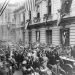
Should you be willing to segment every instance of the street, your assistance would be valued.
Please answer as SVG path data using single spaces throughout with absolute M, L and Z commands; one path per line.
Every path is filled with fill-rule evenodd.
M 23 75 L 22 72 L 23 71 L 18 70 L 20 71 L 15 71 L 13 75 Z

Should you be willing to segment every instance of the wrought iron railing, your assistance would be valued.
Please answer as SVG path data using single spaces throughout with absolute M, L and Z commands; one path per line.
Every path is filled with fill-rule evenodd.
M 43 21 L 50 20 L 52 20 L 52 15 L 46 14 L 44 14 Z
M 33 22 L 35 23 L 40 22 L 40 18 L 34 17 Z

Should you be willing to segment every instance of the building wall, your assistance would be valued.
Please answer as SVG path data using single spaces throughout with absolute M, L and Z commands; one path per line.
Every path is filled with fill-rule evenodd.
M 28 30 L 26 30 L 25 33 L 25 43 L 28 44 L 29 42 Z
M 60 43 L 60 29 L 59 31 L 60 28 L 56 26 L 54 27 L 52 27 L 52 44 L 55 45 L 59 45 Z
M 40 42 L 42 43 L 46 43 L 46 28 L 42 28 L 38 29 L 40 30 Z
M 45 14 L 47 14 L 47 1 L 42 1 L 39 5 L 40 7 L 40 11 L 39 9 L 40 13 L 41 22 L 43 22 L 44 13 Z
M 3 40 L 8 40 L 8 34 L 7 25 L 3 25 Z
M 32 43 L 36 42 L 36 29 L 32 29 Z
M 1 25 L 0 28 L 0 41 L 2 38 L 2 34 Z
M 75 0 L 72 0 L 72 4 L 70 12 L 70 16 L 75 16 Z
M 70 27 L 70 43 L 71 45 L 75 45 L 75 24 L 71 24 Z
M 49 27 L 49 30 L 52 30 L 52 44 L 55 45 L 59 45 L 60 43 L 60 27 L 56 27 L 58 26 L 54 27 Z M 42 43 L 46 43 L 46 32 L 47 28 L 40 28 L 38 29 L 40 32 L 40 42 Z M 36 42 L 36 33 L 37 29 L 32 29 L 32 42 Z
M 2 40 L 6 41 L 10 40 L 11 41 L 16 39 L 14 39 L 15 35 L 13 37 L 12 34 L 10 36 L 9 33 L 10 33 L 8 29 L 8 24 L 10 28 L 12 18 L 11 14 L 14 12 L 12 11 L 14 6 L 10 6 L 10 9 L 8 5 L 0 17 L 0 40 Z M 10 37 L 12 36 L 13 38 Z M 12 9 L 11 10 L 11 8 L 12 8 Z M 10 23 L 10 24 L 9 25 L 9 23 Z
M 20 38 L 19 37 L 20 33 L 19 29 L 16 29 L 16 42 L 18 42 Z
M 52 44 L 57 45 L 61 44 L 60 43 L 60 27 L 55 25 L 55 26 L 48 28 L 50 29 L 52 29 Z M 57 17 L 58 9 L 60 9 L 61 5 L 61 0 L 51 0 L 52 6 L 52 10 L 51 15 L 52 13 L 53 20 L 56 20 L 58 16 Z M 39 4 L 40 6 L 39 10 L 40 12 L 41 22 L 43 22 L 43 17 L 45 13 L 46 15 L 47 11 L 47 1 L 43 0 L 45 1 L 43 1 Z M 75 44 L 75 25 L 73 24 L 71 24 L 70 27 L 70 44 L 73 45 Z M 40 42 L 45 43 L 46 43 L 46 30 L 47 28 L 39 28 L 40 32 Z M 75 0 L 73 0 L 71 8 L 70 16 L 75 16 L 75 9 L 74 11 L 75 7 Z M 32 33 L 32 42 L 36 42 L 36 30 L 38 29 L 34 28 L 36 29 L 31 29 Z M 25 42 L 29 42 L 29 39 L 28 30 L 26 30 L 25 35 Z M 35 11 L 33 11 L 31 12 L 32 16 L 32 21 L 35 16 L 36 18 L 37 13 L 36 15 L 37 12 Z M 25 13 L 25 20 L 29 19 L 29 16 L 27 10 Z M 19 16 L 17 16 L 17 26 L 19 23 Z M 18 35 L 17 39 L 19 37 Z M 18 32 L 17 34 L 19 35 Z
M 29 12 L 27 10 L 25 13 L 25 21 L 29 19 Z

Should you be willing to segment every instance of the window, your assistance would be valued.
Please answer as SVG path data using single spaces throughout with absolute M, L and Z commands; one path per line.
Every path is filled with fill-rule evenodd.
M 68 46 L 69 44 L 69 28 L 64 28 L 66 29 L 60 29 L 60 43 L 64 46 Z
M 52 30 L 46 30 L 46 41 L 48 45 L 52 44 Z
M 41 6 L 37 5 L 37 18 L 40 18 L 40 7 Z
M 31 11 L 29 11 L 29 18 L 31 21 Z
M 40 31 L 36 31 L 36 41 L 40 42 Z
M 51 15 L 51 0 L 48 0 L 48 14 Z
M 37 16 L 37 18 L 40 18 L 40 13 L 38 11 Z

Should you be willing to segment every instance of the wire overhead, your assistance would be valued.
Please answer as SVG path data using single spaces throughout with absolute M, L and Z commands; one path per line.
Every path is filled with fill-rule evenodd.
M 0 10 L 0 17 L 2 15 L 7 6 L 9 2 L 9 0 L 5 0 L 5 1 L 1 9 Z

